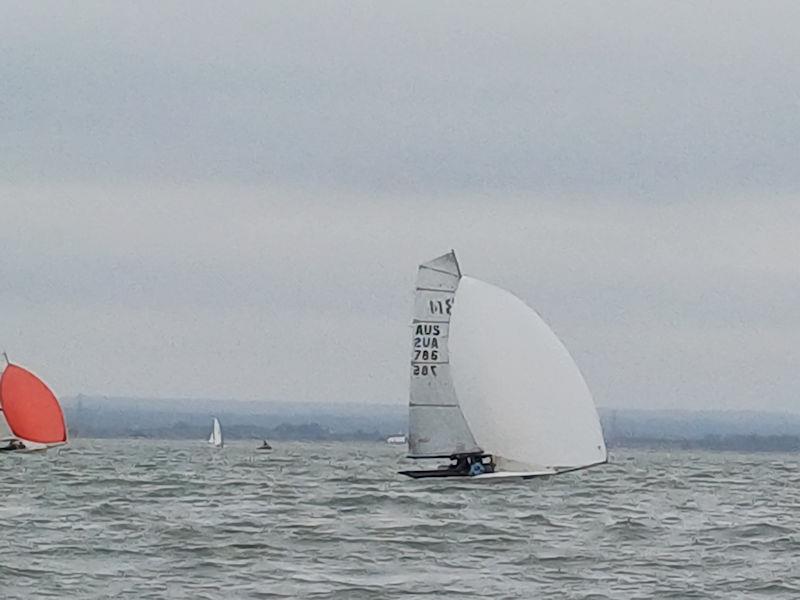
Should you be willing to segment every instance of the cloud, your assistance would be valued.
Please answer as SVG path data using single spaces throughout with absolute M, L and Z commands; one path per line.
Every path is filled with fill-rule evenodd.
M 0 344 L 43 372 L 61 393 L 95 392 L 173 396 L 229 396 L 249 399 L 403 401 L 407 383 L 407 328 L 416 263 L 455 247 L 468 273 L 510 289 L 540 311 L 574 354 L 602 406 L 794 408 L 800 305 L 797 301 L 798 149 L 797 5 L 793 3 L 662 6 L 656 3 L 529 4 L 416 3 L 236 4 L 174 2 L 131 6 L 32 4 L 9 7 L 0 25 L 3 127 L 0 131 Z
M 798 154 L 798 78 L 794 59 L 800 48 L 792 27 L 800 11 L 795 4 L 775 3 L 754 11 L 750 3 L 726 3 L 725 7 L 663 7 L 657 4 L 561 4 L 555 7 L 511 2 L 501 9 L 461 3 L 385 5 L 340 2 L 313 9 L 299 5 L 173 3 L 111 10 L 101 5 L 84 5 L 83 10 L 21 6 L 10 11 L 2 24 L 4 108 L 10 126 L 5 129 L 4 178 L 20 181 L 73 179 L 252 182 L 281 186 L 356 189 L 369 192 L 406 191 L 470 192 L 474 190 L 612 192 L 646 195 L 768 189 L 781 192 L 798 187 L 792 158 Z
M 576 356 L 601 404 L 611 406 L 792 406 L 796 376 L 798 310 L 793 252 L 800 214 L 792 201 L 766 207 L 745 200 L 709 199 L 700 206 L 533 198 L 494 199 L 485 196 L 373 198 L 357 194 L 335 198 L 247 187 L 36 187 L 5 189 L 4 235 L 8 248 L 1 272 L 4 346 L 51 367 L 65 392 L 232 396 L 242 398 L 387 401 L 405 396 L 408 323 L 416 264 L 455 246 L 466 272 L 512 290 L 542 313 Z

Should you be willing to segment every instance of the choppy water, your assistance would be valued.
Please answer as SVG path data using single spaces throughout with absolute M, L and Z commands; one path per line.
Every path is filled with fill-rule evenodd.
M 6 549 L 0 560 L 0 592 L 3 598 L 400 598 L 573 598 L 577 599 L 714 598 L 800 598 L 800 463 L 798 456 L 769 454 L 617 452 L 612 465 L 542 481 L 489 485 L 411 481 L 394 473 L 407 463 L 400 448 L 377 444 L 281 444 L 270 454 L 255 453 L 255 444 L 234 443 L 217 452 L 202 442 L 102 441 L 75 440 L 69 448 L 43 455 L 0 455 L 0 530 Z

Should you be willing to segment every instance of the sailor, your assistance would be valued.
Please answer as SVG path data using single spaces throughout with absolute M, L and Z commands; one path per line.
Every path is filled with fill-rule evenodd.
M 471 463 L 469 466 L 468 472 L 470 476 L 480 475 L 486 473 L 493 473 L 495 470 L 495 463 L 492 455 L 486 456 L 478 456 L 472 457 Z M 484 458 L 488 458 L 488 462 L 484 462 Z
M 471 457 L 462 455 L 451 457 L 451 464 L 450 468 L 454 471 L 459 473 L 466 474 L 469 472 L 471 461 Z
M 469 476 L 474 476 L 483 474 L 486 472 L 486 468 L 483 464 L 479 458 L 470 465 L 469 472 Z
M 496 464 L 492 455 L 488 456 L 489 461 L 485 463 L 483 463 L 484 468 L 487 473 L 491 473 L 495 471 Z

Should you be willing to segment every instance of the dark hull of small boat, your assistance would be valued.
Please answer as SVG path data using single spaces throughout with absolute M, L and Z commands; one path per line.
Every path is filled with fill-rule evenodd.
M 469 473 L 450 469 L 436 469 L 432 470 L 417 470 L 401 471 L 398 473 L 415 479 L 426 478 L 466 477 L 470 477 Z

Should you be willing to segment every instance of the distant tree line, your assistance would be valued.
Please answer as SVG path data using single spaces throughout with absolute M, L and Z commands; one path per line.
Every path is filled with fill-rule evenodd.
M 63 402 L 70 434 L 77 437 L 108 438 L 207 439 L 211 429 L 211 416 L 219 416 L 226 439 L 261 439 L 327 441 L 346 440 L 380 441 L 391 435 L 407 432 L 407 407 L 401 404 L 385 405 L 349 405 L 294 403 L 244 403 L 235 401 L 134 399 L 79 396 Z M 800 415 L 746 411 L 678 411 L 600 410 L 608 447 L 795 452 L 800 451 Z
M 701 438 L 670 438 L 648 437 L 617 437 L 608 441 L 608 446 L 612 448 L 683 449 L 700 449 L 724 451 L 763 452 L 800 452 L 800 436 L 788 435 L 733 435 L 707 435 Z
M 223 425 L 223 434 L 226 439 L 257 439 L 311 441 L 383 441 L 388 435 L 375 430 L 366 431 L 361 429 L 336 432 L 315 422 L 300 424 L 282 423 L 272 428 L 247 425 Z M 206 439 L 209 435 L 211 428 L 180 421 L 163 427 L 143 427 L 136 425 L 121 425 L 96 427 L 87 424 L 71 429 L 70 434 L 74 437 L 99 438 L 189 439 Z

